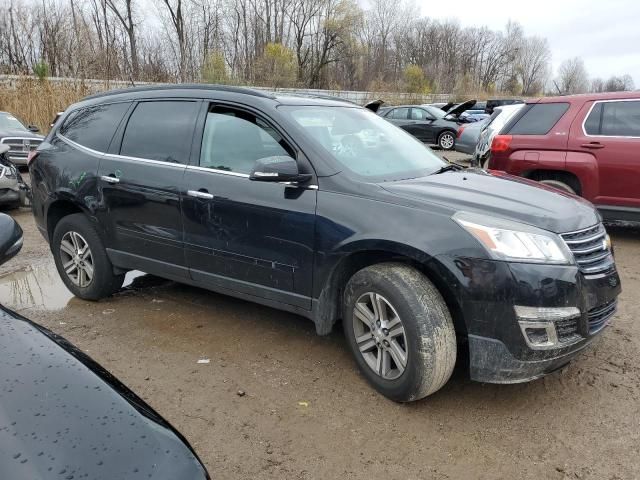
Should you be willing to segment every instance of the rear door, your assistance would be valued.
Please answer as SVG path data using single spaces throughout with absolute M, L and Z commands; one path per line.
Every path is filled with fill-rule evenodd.
M 256 159 L 284 155 L 295 158 L 302 173 L 314 173 L 303 155 L 269 118 L 251 109 L 214 103 L 204 104 L 194 149 L 194 165 L 188 167 L 185 176 L 184 218 L 185 252 L 192 279 L 214 289 L 226 289 L 307 309 L 311 308 L 312 276 L 317 188 L 313 182 L 306 187 L 248 180 Z
M 200 105 L 200 100 L 164 100 L 140 101 L 134 105 L 128 120 L 124 122 L 108 154 L 103 157 L 99 165 L 98 182 L 99 220 L 107 232 L 106 246 L 114 264 L 151 273 L 158 273 L 168 277 L 189 277 L 185 263 L 180 198 L 180 190 L 186 166 L 189 160 L 194 129 Z
M 577 121 L 572 125 L 572 133 L 570 141 L 570 149 L 591 154 L 595 157 L 598 165 L 598 191 L 593 201 L 599 205 L 611 205 L 635 208 L 640 208 L 640 100 L 606 100 L 586 103 Z

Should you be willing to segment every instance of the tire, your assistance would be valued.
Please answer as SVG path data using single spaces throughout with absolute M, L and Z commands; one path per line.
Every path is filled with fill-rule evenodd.
M 566 183 L 562 181 L 553 179 L 542 179 L 538 181 L 544 184 L 566 192 L 571 194 L 576 195 L 576 191 L 570 186 Z
M 482 161 L 482 169 L 486 171 L 487 170 L 489 169 L 490 156 L 488 156 L 483 160 Z
M 114 275 L 113 268 L 102 242 L 95 228 L 83 213 L 69 215 L 62 218 L 55 227 L 51 246 L 58 273 L 69 290 L 76 296 L 83 299 L 93 301 L 108 297 L 114 293 L 122 286 L 124 279 L 124 274 Z M 77 255 L 79 248 L 83 244 L 88 247 L 88 251 L 82 248 L 84 255 Z M 87 273 L 89 264 L 93 273 L 90 279 Z M 70 269 L 70 273 L 65 272 L 65 265 Z M 81 270 L 85 272 L 82 276 Z
M 379 393 L 397 402 L 409 402 L 421 399 L 439 390 L 449 379 L 455 366 L 457 351 L 456 338 L 452 319 L 444 301 L 439 292 L 427 278 L 417 270 L 401 263 L 382 263 L 365 268 L 354 274 L 345 287 L 343 319 L 345 336 L 350 349 L 362 374 Z M 378 311 L 385 309 L 387 321 L 376 322 L 376 313 L 373 307 L 374 300 Z M 405 366 L 401 369 L 403 356 L 398 353 L 404 351 Z M 381 353 L 388 361 L 378 362 Z M 385 346 L 384 339 L 390 339 Z M 397 334 L 402 328 L 402 335 Z
M 438 146 L 443 150 L 453 150 L 455 146 L 455 140 L 456 136 L 454 132 L 448 130 L 440 133 L 438 137 L 437 142 Z

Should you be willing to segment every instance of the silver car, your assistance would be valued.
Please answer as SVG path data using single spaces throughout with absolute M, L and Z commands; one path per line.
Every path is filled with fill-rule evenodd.
M 9 149 L 8 145 L 0 144 L 0 207 L 16 208 L 22 203 L 21 198 L 25 196 L 21 192 L 20 176 L 16 167 L 9 161 L 7 157 Z
M 486 170 L 491 152 L 491 144 L 494 138 L 511 118 L 525 105 L 523 104 L 514 104 L 512 105 L 505 105 L 495 108 L 488 122 L 484 127 L 480 134 L 472 161 L 474 165 L 482 166 Z
M 490 118 L 485 119 L 473 123 L 465 124 L 459 127 L 454 149 L 459 152 L 471 155 L 475 153 L 476 148 L 481 132 L 488 125 Z

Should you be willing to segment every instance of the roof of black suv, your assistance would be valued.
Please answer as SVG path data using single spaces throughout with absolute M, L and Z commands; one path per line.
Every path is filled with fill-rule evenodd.
M 344 106 L 346 105 L 357 106 L 351 102 L 337 97 L 321 95 L 287 94 L 280 95 L 276 92 L 267 92 L 244 87 L 221 85 L 199 84 L 168 84 L 166 85 L 150 85 L 135 87 L 124 89 L 117 89 L 90 95 L 82 99 L 81 102 L 106 98 L 117 96 L 128 96 L 135 97 L 146 92 L 153 93 L 170 92 L 175 93 L 186 90 L 197 91 L 204 93 L 214 93 L 218 92 L 222 93 L 247 95 L 261 98 L 274 100 L 281 104 L 288 105 L 307 105 Z

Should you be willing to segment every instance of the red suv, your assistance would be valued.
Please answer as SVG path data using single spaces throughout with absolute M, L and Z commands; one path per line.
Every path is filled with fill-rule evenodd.
M 489 168 L 532 179 L 584 197 L 596 205 L 606 219 L 640 220 L 640 92 L 618 92 L 603 94 L 592 94 L 545 98 L 530 100 L 505 126 L 492 142 Z

